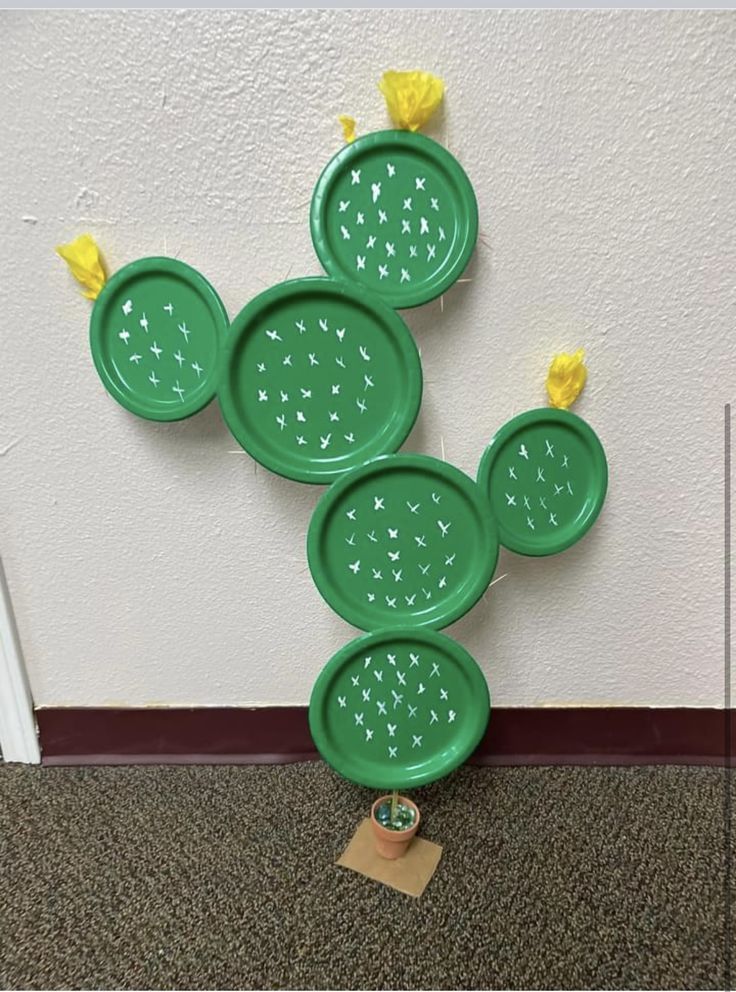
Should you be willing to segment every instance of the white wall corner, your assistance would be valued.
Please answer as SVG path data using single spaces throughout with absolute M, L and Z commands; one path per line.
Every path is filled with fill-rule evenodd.
M 2 563 L 0 558 L 0 746 L 3 761 L 31 764 L 40 764 L 40 750 L 31 694 L 26 674 L 6 579 Z

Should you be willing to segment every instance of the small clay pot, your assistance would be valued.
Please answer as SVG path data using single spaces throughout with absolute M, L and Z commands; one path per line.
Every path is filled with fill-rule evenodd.
M 415 816 L 414 822 L 410 828 L 400 831 L 388 829 L 378 822 L 376 818 L 376 811 L 383 804 L 391 801 L 391 794 L 379 798 L 373 803 L 371 811 L 371 821 L 377 853 L 385 859 L 396 860 L 405 854 L 417 832 L 420 820 L 420 813 L 418 808 L 411 800 L 399 795 L 398 802 L 414 810 Z

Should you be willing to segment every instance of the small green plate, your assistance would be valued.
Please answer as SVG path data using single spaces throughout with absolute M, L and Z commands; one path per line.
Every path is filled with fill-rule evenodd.
M 493 515 L 498 524 L 500 544 L 512 551 L 529 556 L 553 555 L 570 547 L 583 537 L 598 517 L 606 495 L 608 473 L 604 450 L 596 434 L 583 419 L 565 410 L 541 408 L 522 413 L 505 424 L 494 437 L 482 456 L 478 473 L 478 483 L 490 500 Z
M 460 644 L 437 632 L 398 627 L 365 635 L 346 645 L 327 663 L 313 686 L 309 710 L 311 736 L 324 760 L 347 779 L 370 788 L 389 790 L 419 787 L 446 775 L 470 757 L 485 732 L 490 717 L 490 696 L 484 675 L 470 654 Z
M 304 482 L 327 483 L 375 455 L 396 450 L 410 433 L 419 409 L 422 390 L 421 364 L 414 340 L 401 318 L 377 298 L 361 288 L 327 278 L 304 278 L 279 284 L 253 299 L 234 320 L 228 338 L 223 379 L 218 398 L 227 424 L 239 443 L 265 467 L 285 477 Z
M 104 386 L 121 405 L 138 416 L 157 421 L 181 420 L 198 412 L 211 401 L 217 390 L 222 345 L 228 325 L 227 313 L 215 290 L 199 272 L 182 262 L 171 258 L 153 257 L 138 260 L 117 271 L 105 285 L 93 307 L 90 326 L 90 344 L 94 362 Z
M 321 595 L 345 620 L 364 630 L 400 625 L 440 629 L 460 618 L 481 597 L 494 572 L 499 548 L 495 524 L 489 514 L 487 503 L 480 488 L 462 472 L 445 462 L 423 455 L 405 454 L 379 457 L 337 481 L 320 499 L 310 523 L 307 540 L 308 564 Z
M 316 185 L 311 206 L 310 225 L 315 250 L 325 270 L 333 276 L 359 282 L 380 295 L 393 308 L 411 308 L 440 296 L 459 278 L 473 253 L 478 233 L 478 212 L 475 194 L 467 176 L 455 158 L 438 143 L 422 135 L 400 130 L 390 130 L 369 134 L 344 147 L 327 165 Z

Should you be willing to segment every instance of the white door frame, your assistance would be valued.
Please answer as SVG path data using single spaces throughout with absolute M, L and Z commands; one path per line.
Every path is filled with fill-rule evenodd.
M 36 764 L 40 763 L 40 750 L 32 699 L 26 673 L 6 579 L 0 557 L 0 747 L 3 761 Z

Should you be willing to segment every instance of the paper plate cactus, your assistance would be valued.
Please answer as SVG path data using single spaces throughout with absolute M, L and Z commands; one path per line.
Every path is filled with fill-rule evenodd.
M 177 259 L 144 258 L 107 277 L 98 247 L 88 234 L 58 249 L 93 304 L 90 337 L 93 360 L 106 389 L 128 410 L 151 420 L 173 420 L 192 415 L 218 394 L 226 423 L 243 448 L 270 470 L 297 481 L 332 484 L 318 503 L 309 528 L 307 551 L 311 574 L 325 601 L 349 622 L 367 631 L 328 661 L 314 684 L 309 707 L 310 728 L 320 753 L 342 776 L 362 785 L 391 792 L 374 803 L 372 819 L 380 852 L 391 859 L 403 851 L 419 824 L 419 810 L 397 792 L 441 778 L 467 759 L 481 740 L 490 716 L 490 697 L 482 671 L 464 648 L 438 631 L 469 611 L 491 583 L 500 545 L 525 555 L 546 556 L 569 548 L 585 534 L 599 515 L 607 488 L 607 461 L 595 432 L 568 409 L 587 379 L 581 351 L 555 357 L 546 382 L 551 407 L 526 411 L 501 427 L 483 454 L 476 482 L 451 465 L 424 455 L 395 453 L 412 429 L 421 402 L 422 378 L 418 349 L 396 308 L 416 306 L 443 293 L 463 273 L 478 236 L 478 210 L 471 183 L 459 163 L 442 146 L 417 133 L 442 100 L 445 85 L 427 72 L 385 73 L 380 85 L 396 129 L 359 136 L 354 118 L 341 116 L 346 146 L 327 164 L 314 190 L 310 218 L 313 243 L 329 277 L 291 280 L 263 292 L 244 307 L 231 325 L 216 291 L 202 275 Z

